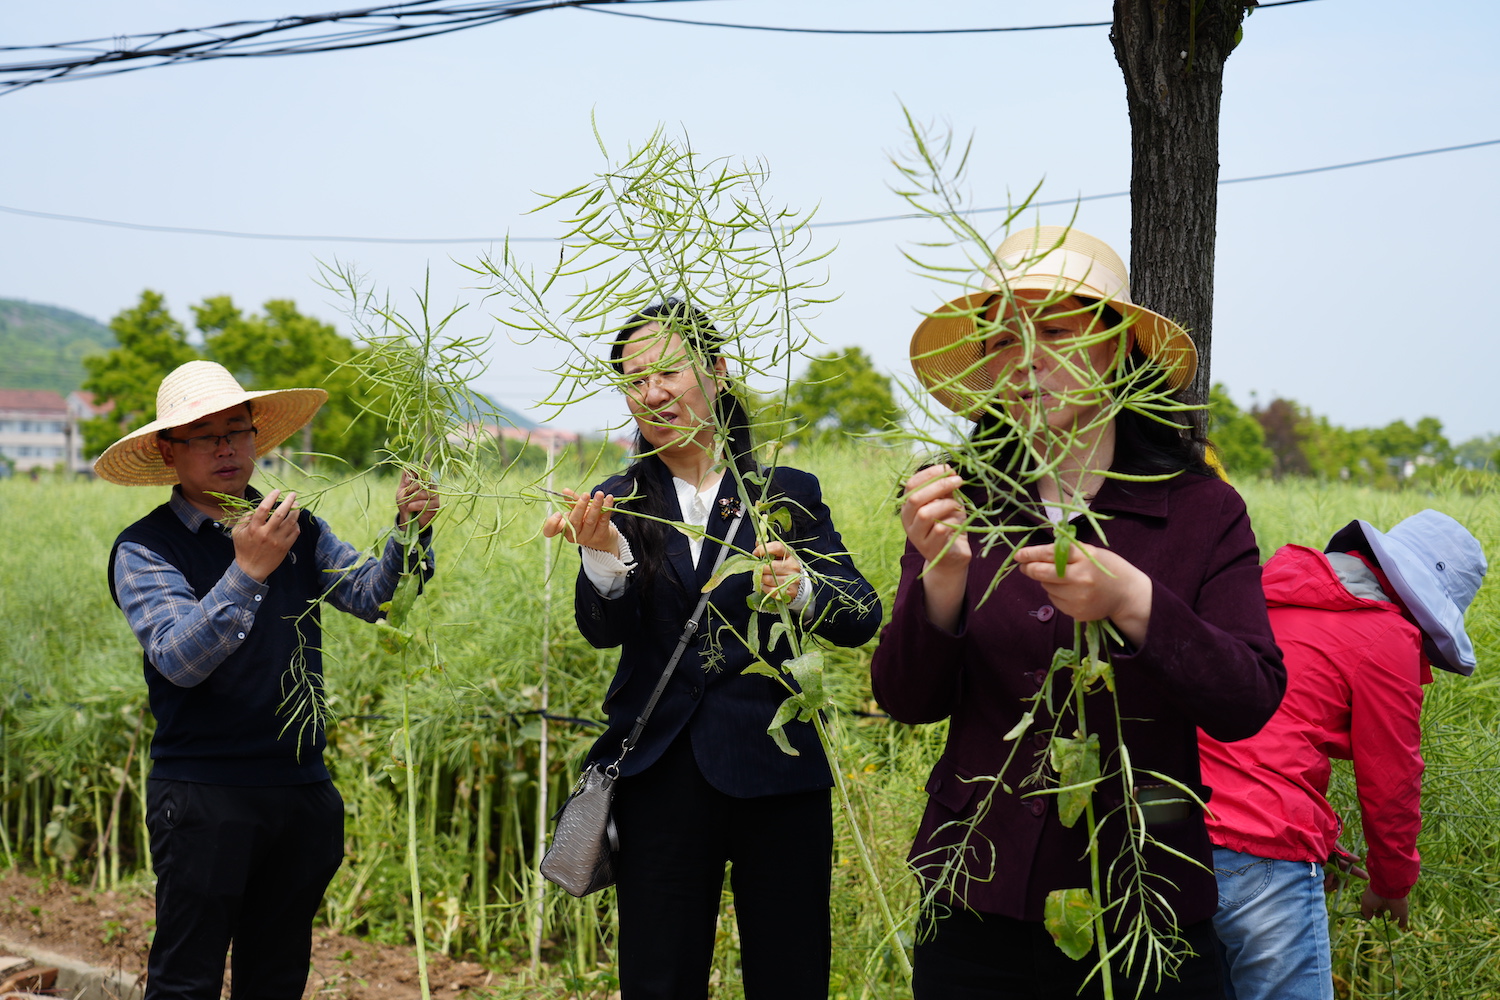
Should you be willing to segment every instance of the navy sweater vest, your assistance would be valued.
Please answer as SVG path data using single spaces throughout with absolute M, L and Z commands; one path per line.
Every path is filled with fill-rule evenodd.
M 296 694 L 290 669 L 296 657 L 315 686 L 322 683 L 321 636 L 318 600 L 328 582 L 316 564 L 318 528 L 306 510 L 299 513 L 300 534 L 287 557 L 267 580 L 268 589 L 242 642 L 203 682 L 191 688 L 171 684 L 143 655 L 144 671 L 156 727 L 151 746 L 154 777 L 228 785 L 293 785 L 326 780 L 329 776 L 321 758 L 326 739 L 321 724 L 291 717 L 283 707 L 288 695 Z M 116 540 L 109 559 L 109 583 L 115 602 L 114 567 L 119 544 L 130 541 L 149 549 L 180 571 L 201 600 L 218 582 L 234 560 L 233 540 L 210 524 L 195 534 L 165 504 L 124 530 Z

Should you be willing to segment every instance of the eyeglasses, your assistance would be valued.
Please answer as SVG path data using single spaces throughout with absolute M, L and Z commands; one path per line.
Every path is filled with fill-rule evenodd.
M 174 443 L 186 445 L 192 453 L 205 455 L 214 453 L 219 450 L 220 442 L 226 442 L 232 449 L 237 451 L 252 443 L 259 430 L 253 426 L 247 429 L 236 430 L 220 435 L 211 434 L 195 436 L 183 439 L 162 435 L 162 439 Z

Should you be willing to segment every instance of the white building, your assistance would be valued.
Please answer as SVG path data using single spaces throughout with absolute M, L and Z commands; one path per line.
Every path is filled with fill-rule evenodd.
M 82 457 L 82 437 L 78 423 L 101 412 L 95 408 L 90 393 L 72 392 L 66 400 L 55 391 L 0 389 L 0 456 L 9 461 L 18 472 L 37 468 L 50 469 L 64 463 L 67 469 L 76 472 L 89 470 L 90 466 Z
M 76 424 L 63 397 L 51 390 L 0 390 L 0 455 L 9 460 L 18 472 L 38 467 L 51 468 L 65 461 L 75 450 Z

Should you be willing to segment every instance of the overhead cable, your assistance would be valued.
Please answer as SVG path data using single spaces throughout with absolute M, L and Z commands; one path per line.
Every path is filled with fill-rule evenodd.
M 628 12 L 601 7 L 579 7 L 593 13 L 600 13 L 651 21 L 696 26 L 772 32 L 831 35 L 885 36 L 912 36 L 1025 32 L 1083 28 L 1112 27 L 1113 21 L 1076 22 L 1020 26 L 922 29 L 882 29 L 820 28 L 758 25 L 677 18 Z M 1312 2 L 1317 0 L 1275 0 L 1255 5 L 1253 9 L 1260 9 Z
M 570 8 L 670 23 L 747 30 L 840 35 L 935 35 L 1022 32 L 1110 26 L 1108 21 L 1003 27 L 904 29 L 808 28 L 739 24 L 664 17 L 623 11 L 616 7 L 701 0 L 476 0 L 470 3 L 446 4 L 441 0 L 412 0 L 360 8 L 271 19 L 230 21 L 199 28 L 188 28 L 51 43 L 0 46 L 0 52 L 56 52 L 57 56 L 0 64 L 0 97 L 34 85 L 86 79 L 181 63 L 318 53 L 370 47 L 427 38 L 488 25 L 535 13 Z M 1278 0 L 1257 5 L 1257 9 L 1311 2 L 1316 0 Z
M 0 211 L 23 216 L 153 232 L 292 242 L 333 242 L 429 245 L 487 243 L 551 243 L 557 240 L 553 237 L 517 236 L 494 236 L 419 238 L 254 233 L 214 229 L 154 225 L 39 211 L 0 205 Z M 1490 146 L 1500 145 L 1500 138 L 1323 166 L 1218 180 L 1219 186 L 1292 177 L 1353 168 L 1394 161 Z M 809 223 L 809 228 L 835 228 L 925 218 L 920 212 L 902 214 Z M 1028 208 L 1050 207 L 1129 196 L 1129 190 L 1029 203 Z M 1014 206 L 993 206 L 963 210 L 959 214 L 974 215 L 1013 211 Z
M 0 64 L 0 96 L 34 85 L 97 77 L 186 62 L 316 53 L 369 47 L 430 37 L 478 27 L 538 12 L 597 4 L 639 5 L 666 2 L 696 2 L 700 0 L 486 0 L 457 4 L 442 4 L 440 0 L 411 0 L 346 10 L 268 19 L 233 21 L 200 28 L 187 28 L 47 44 L 0 46 L 0 52 L 59 52 L 57 57 Z M 298 34 L 333 26 L 343 29 L 319 34 Z

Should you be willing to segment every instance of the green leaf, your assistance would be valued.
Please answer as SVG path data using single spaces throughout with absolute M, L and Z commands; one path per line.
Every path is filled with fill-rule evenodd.
M 779 614 L 781 607 L 790 602 L 780 599 L 774 595 L 762 593 L 758 591 L 752 591 L 746 598 L 747 606 L 752 612 L 770 614 Z
M 400 578 L 391 602 L 387 617 L 391 625 L 398 629 L 402 626 L 414 605 L 420 589 L 417 574 L 404 574 Z
M 1100 774 L 1100 749 L 1097 733 L 1085 737 L 1070 738 L 1054 737 L 1050 745 L 1051 764 L 1059 775 L 1059 783 L 1062 787 L 1057 796 L 1060 822 L 1070 829 L 1084 812 Z
M 701 592 L 708 593 L 712 591 L 728 577 L 745 572 L 754 572 L 761 566 L 761 560 L 751 556 L 741 554 L 727 557 L 714 574 L 703 586 Z
M 769 647 L 775 647 L 778 641 L 783 638 L 790 639 L 791 633 L 785 622 L 778 620 L 771 627 L 767 641 Z
M 823 677 L 824 654 L 822 650 L 814 649 L 785 662 L 784 669 L 791 673 L 801 691 L 807 710 L 807 718 L 811 718 L 811 711 L 822 708 L 831 703 L 824 692 Z
M 1044 925 L 1061 951 L 1073 960 L 1080 960 L 1091 952 L 1093 945 L 1093 925 L 1099 911 L 1090 890 L 1085 888 L 1052 890 L 1047 896 L 1044 909 Z
M 1072 542 L 1071 534 L 1059 533 L 1055 540 L 1055 569 L 1058 577 L 1065 577 L 1068 558 Z
M 1103 680 L 1106 687 L 1112 694 L 1115 690 L 1114 675 L 1112 665 L 1108 659 L 1088 657 L 1083 657 L 1074 668 L 1079 682 L 1085 692 L 1089 692 L 1098 681 Z
M 395 627 L 386 620 L 380 620 L 374 623 L 377 631 L 377 636 L 382 647 L 387 652 L 393 655 L 398 655 L 409 645 L 413 638 L 411 633 Z
M 785 507 L 778 507 L 770 512 L 767 516 L 767 522 L 783 533 L 790 533 L 792 526 L 792 517 L 790 511 Z
M 800 751 L 793 747 L 785 733 L 783 727 L 796 717 L 802 705 L 802 696 L 794 695 L 789 697 L 781 704 L 767 729 L 768 733 L 784 753 L 791 756 L 800 756 Z
M 1034 719 L 1034 712 L 1027 711 L 1016 725 L 1001 738 L 1006 741 L 1011 741 L 1019 738 L 1028 731 Z
M 753 674 L 766 676 L 780 680 L 782 675 L 776 668 L 763 661 L 758 660 L 753 662 L 742 670 L 742 674 Z

